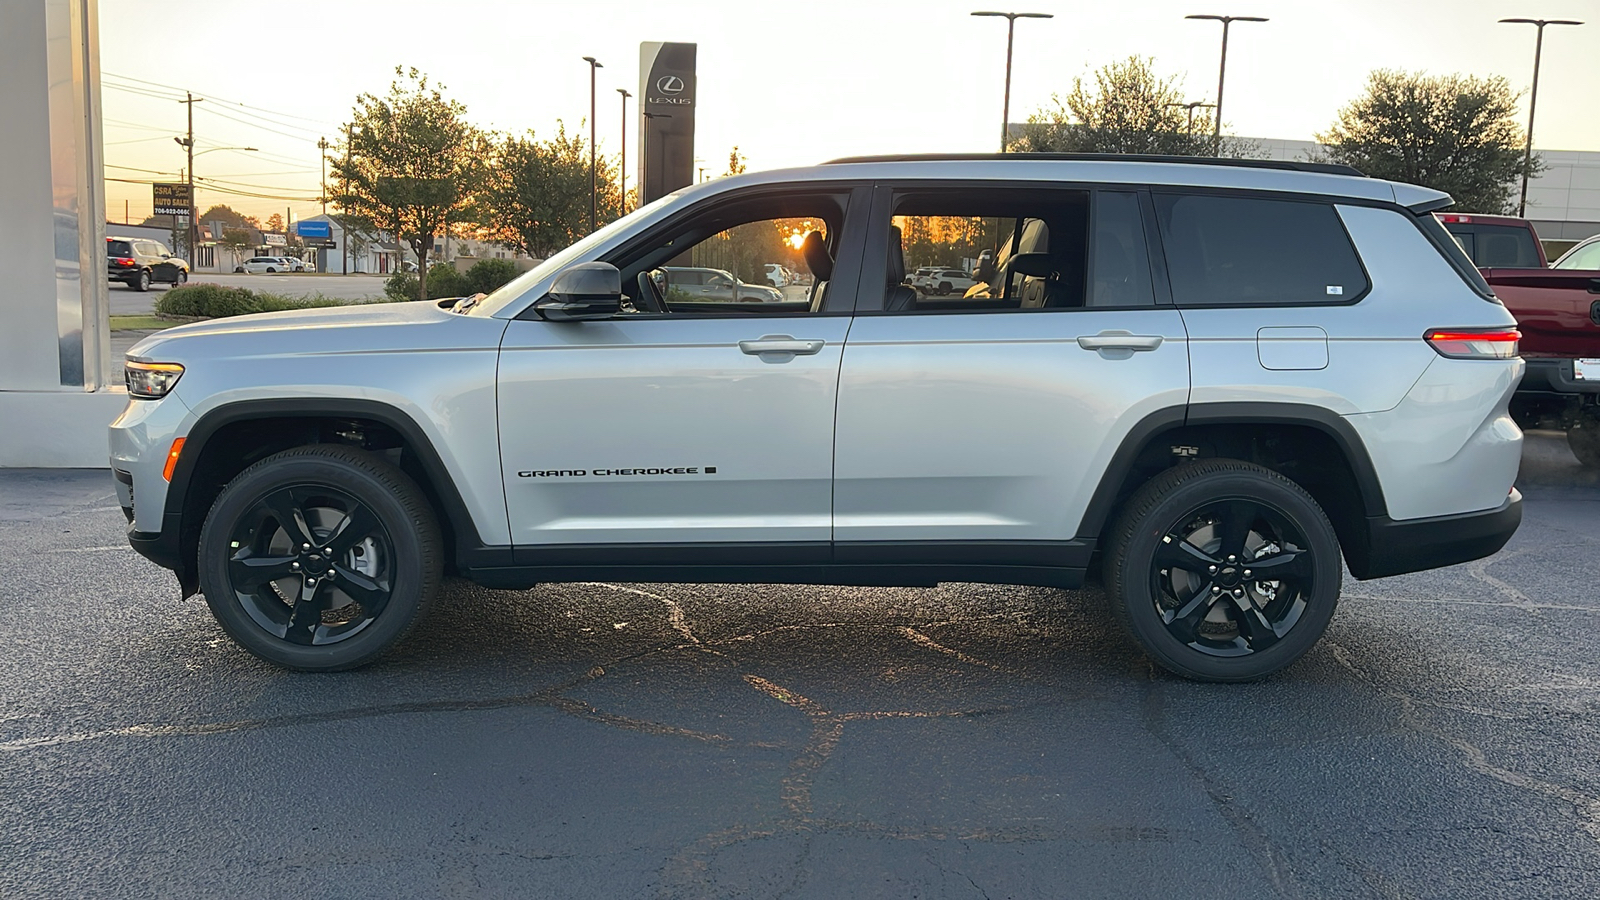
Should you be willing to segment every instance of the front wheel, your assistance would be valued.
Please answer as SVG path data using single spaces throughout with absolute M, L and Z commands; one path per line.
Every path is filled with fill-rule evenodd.
M 1237 460 L 1215 459 L 1180 465 L 1157 476 L 1137 491 L 1112 531 L 1104 581 L 1112 610 L 1155 662 L 1174 673 L 1195 680 L 1227 682 L 1257 680 L 1282 669 L 1301 657 L 1323 634 L 1335 610 L 1342 581 L 1339 543 L 1323 510 L 1298 484 L 1264 467 Z
M 208 603 L 222 628 L 249 652 L 278 665 L 304 671 L 336 671 L 365 665 L 403 638 L 431 604 L 440 583 L 442 564 L 440 529 L 433 511 L 415 481 L 381 457 L 344 446 L 315 445 L 291 449 L 263 459 L 240 474 L 224 488 L 206 519 L 199 541 L 200 584 Z
M 1574 455 L 1582 465 L 1588 468 L 1600 468 L 1600 409 L 1590 408 L 1579 414 L 1577 421 L 1566 431 L 1568 445 Z

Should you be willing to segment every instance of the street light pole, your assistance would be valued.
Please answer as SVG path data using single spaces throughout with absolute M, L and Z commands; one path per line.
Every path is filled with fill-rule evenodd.
M 590 64 L 591 74 L 591 108 L 589 120 L 591 127 L 590 153 L 591 161 L 590 181 L 591 185 L 591 199 L 589 221 L 590 233 L 595 232 L 597 225 L 597 213 L 596 138 L 596 70 L 603 66 L 593 57 L 586 56 L 582 59 Z
M 1046 19 L 1053 18 L 1053 14 L 1041 13 L 986 11 L 975 11 L 970 15 L 980 17 L 1003 17 L 1007 19 L 1008 27 L 1005 82 L 1002 119 L 1001 152 L 1006 152 L 1009 134 L 1009 109 L 1015 20 L 1019 18 L 1031 18 Z
M 1213 154 L 1220 156 L 1220 133 L 1222 114 L 1229 26 L 1236 21 L 1262 23 L 1270 20 L 1262 17 L 1198 14 L 1185 16 L 1189 19 L 1221 21 L 1223 27 L 1217 100 L 1215 105 L 1216 115 L 1213 139 Z
M 617 88 L 621 101 L 621 126 L 619 172 L 619 211 L 627 214 L 626 181 L 626 153 L 627 111 L 627 100 L 633 95 L 624 88 Z
M 1534 24 L 1537 30 L 1535 55 L 1530 99 L 1529 122 L 1526 138 L 1524 167 L 1522 173 L 1518 217 L 1525 217 L 1526 205 L 1530 174 L 1532 141 L 1542 47 L 1543 29 L 1548 25 L 1565 25 L 1578 26 L 1585 23 L 1572 20 L 1547 20 L 1523 18 L 1500 19 L 1498 23 L 1527 24 Z
M 320 152 L 321 164 L 321 190 L 319 199 L 321 204 L 321 214 L 326 218 L 326 208 L 327 204 L 326 189 L 326 151 L 330 146 L 325 137 L 319 139 L 317 146 Z

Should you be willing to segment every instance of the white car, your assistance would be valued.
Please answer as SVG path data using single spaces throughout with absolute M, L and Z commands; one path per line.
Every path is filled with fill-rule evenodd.
M 783 583 L 918 586 L 958 581 L 1077 588 L 1096 566 L 1110 611 L 1157 665 L 1210 682 L 1256 680 L 1293 663 L 1315 644 L 1336 614 L 1345 570 L 1361 580 L 1462 563 L 1498 552 L 1520 524 L 1522 434 L 1506 408 L 1525 370 L 1516 322 L 1432 213 L 1452 203 L 1442 192 L 1365 176 L 1348 167 L 1268 160 L 1137 161 L 1007 154 L 988 158 L 871 158 L 728 177 L 686 188 L 597 230 L 475 304 L 419 302 L 296 310 L 185 324 L 150 335 L 127 352 L 128 406 L 110 427 L 110 464 L 134 549 L 175 572 L 183 596 L 201 592 L 222 628 L 247 651 L 293 670 L 330 671 L 369 663 L 460 592 L 439 591 L 445 572 L 507 591 L 553 582 Z M 803 217 L 816 223 L 800 250 L 814 282 L 804 303 L 675 302 L 665 278 L 674 260 L 723 259 L 729 227 Z M 996 236 L 988 291 L 930 298 L 907 287 L 898 218 L 1010 218 L 1018 227 Z M 1390 646 L 1387 621 L 1365 614 L 1341 623 L 1341 642 Z M 722 281 L 717 301 L 737 287 L 724 269 L 692 268 Z M 970 279 L 947 267 L 950 291 Z M 209 652 L 191 665 L 224 665 Z M 201 641 L 172 639 L 179 654 Z
M 298 260 L 275 256 L 260 256 L 250 258 L 235 269 L 236 272 L 242 272 L 248 274 L 273 274 L 287 272 L 299 271 L 303 269 L 304 263 Z
M 776 288 L 783 288 L 795 282 L 794 274 L 786 267 L 780 264 L 765 264 L 765 276 L 767 285 Z
M 916 269 L 908 278 L 906 282 L 919 291 L 928 292 L 929 288 L 929 279 L 936 273 L 942 270 L 939 266 L 924 266 Z
M 959 294 L 974 286 L 977 282 L 967 273 L 958 269 L 939 269 L 932 272 L 925 278 L 923 290 L 927 293 L 939 295 Z

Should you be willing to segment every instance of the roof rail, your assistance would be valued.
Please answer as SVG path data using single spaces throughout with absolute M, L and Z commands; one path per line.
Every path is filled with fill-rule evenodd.
M 1063 161 L 1140 162 L 1274 169 L 1360 177 L 1367 177 L 1359 170 L 1348 165 L 1280 160 L 1244 159 L 1145 154 L 1074 153 L 932 153 L 928 154 L 912 154 L 845 157 L 827 161 L 824 165 L 876 162 L 965 161 L 1027 161 L 1040 160 Z

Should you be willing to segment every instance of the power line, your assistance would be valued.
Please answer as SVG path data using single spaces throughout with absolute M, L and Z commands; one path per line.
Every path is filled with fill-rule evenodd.
M 208 99 L 216 100 L 256 112 L 289 119 L 296 119 L 328 127 L 336 127 L 340 124 L 328 120 L 309 117 L 259 107 L 212 93 L 205 93 Z M 105 72 L 101 74 L 144 85 L 176 91 L 182 93 L 184 89 L 175 86 L 154 82 L 114 73 Z

